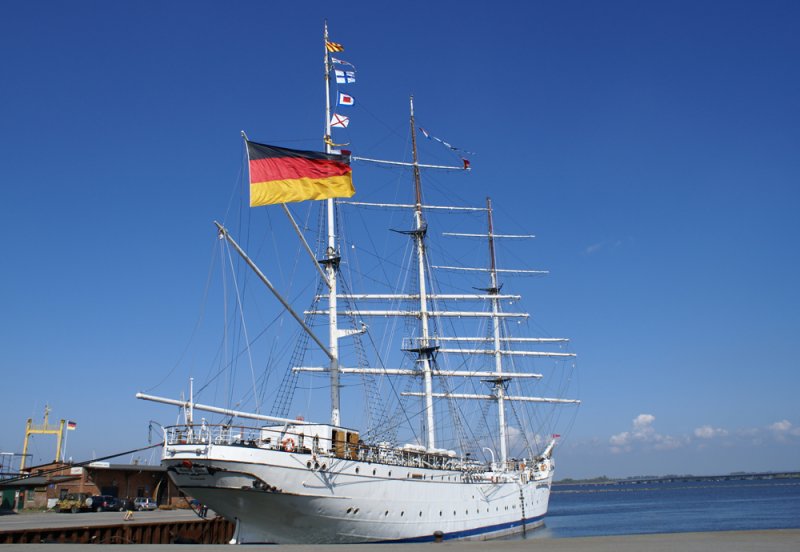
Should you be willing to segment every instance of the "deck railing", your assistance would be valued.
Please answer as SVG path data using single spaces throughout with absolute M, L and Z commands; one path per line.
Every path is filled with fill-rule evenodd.
M 493 472 L 498 468 L 482 462 L 456 456 L 450 451 L 431 452 L 418 447 L 407 446 L 399 448 L 387 443 L 376 445 L 342 443 L 333 444 L 330 439 L 315 438 L 305 434 L 286 430 L 227 425 L 202 424 L 171 426 L 164 429 L 166 446 L 189 445 L 199 447 L 214 445 L 225 445 L 308 453 L 320 458 L 344 458 L 366 462 L 414 468 L 449 470 L 473 474 L 479 476 Z M 507 462 L 504 469 L 498 472 L 540 472 L 542 463 L 515 459 Z
M 395 447 L 386 442 L 377 445 L 338 443 L 338 448 L 332 444 L 330 439 L 316 439 L 310 436 L 295 432 L 276 429 L 226 425 L 198 424 L 172 426 L 165 428 L 165 442 L 168 447 L 183 445 L 199 446 L 220 445 L 251 447 L 272 450 L 296 451 L 310 453 L 320 457 L 336 457 L 392 465 L 421 468 L 477 472 L 482 472 L 488 470 L 488 464 L 459 457 L 447 452 L 435 452 Z

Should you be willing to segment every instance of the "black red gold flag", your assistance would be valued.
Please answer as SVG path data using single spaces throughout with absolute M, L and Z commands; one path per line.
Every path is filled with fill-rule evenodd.
M 250 180 L 250 207 L 282 203 L 325 199 L 339 197 L 352 197 L 355 192 L 352 182 L 352 174 L 348 156 L 319 152 L 288 149 L 246 141 L 249 162 Z

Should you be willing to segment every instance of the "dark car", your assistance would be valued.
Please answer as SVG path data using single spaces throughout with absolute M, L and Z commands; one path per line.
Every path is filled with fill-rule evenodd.
M 128 498 L 117 498 L 117 509 L 120 511 L 131 510 L 135 510 L 135 508 L 133 500 Z
M 109 495 L 95 495 L 87 498 L 85 502 L 87 507 L 92 511 L 99 512 L 113 510 L 118 510 L 117 498 Z

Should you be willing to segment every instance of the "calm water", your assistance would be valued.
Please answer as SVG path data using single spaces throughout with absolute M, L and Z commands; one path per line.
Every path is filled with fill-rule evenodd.
M 605 485 L 554 485 L 545 528 L 532 532 L 527 538 L 556 538 L 650 533 L 693 532 L 790 528 L 800 528 L 800 480 L 759 480 L 751 481 L 688 482 Z

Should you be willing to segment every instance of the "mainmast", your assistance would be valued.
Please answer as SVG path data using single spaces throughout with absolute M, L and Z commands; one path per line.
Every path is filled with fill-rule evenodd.
M 422 208 L 421 182 L 416 141 L 413 96 L 410 96 L 410 127 L 412 142 L 414 183 L 415 187 L 415 204 L 414 208 L 415 228 L 413 234 L 416 243 L 418 267 L 418 287 L 420 306 L 420 339 L 416 349 L 421 366 L 424 383 L 424 396 L 427 434 L 426 445 L 429 450 L 435 448 L 435 436 L 433 402 L 433 392 L 431 362 L 431 356 L 434 349 L 430 343 L 425 264 L 425 248 L 424 239 L 427 228 L 423 217 Z
M 328 284 L 328 308 L 330 366 L 331 410 L 331 424 L 336 426 L 340 425 L 340 397 L 338 341 L 339 335 L 337 315 L 337 271 L 339 263 L 339 258 L 336 243 L 334 207 L 334 199 L 327 199 L 327 245 L 325 259 L 319 262 L 325 267 Z M 326 20 L 324 30 L 323 50 L 324 54 L 324 71 L 326 104 L 325 113 L 325 153 L 331 153 L 330 77 L 331 65 L 327 47 L 328 41 L 328 29 Z
M 490 382 L 494 384 L 494 392 L 497 399 L 498 407 L 499 436 L 500 440 L 500 461 L 501 469 L 505 469 L 507 460 L 507 430 L 505 420 L 505 391 L 506 382 L 510 380 L 502 375 L 503 370 L 500 329 L 500 319 L 498 315 L 500 311 L 499 298 L 500 287 L 498 283 L 494 242 L 493 224 L 491 200 L 487 196 L 488 238 L 490 261 L 490 287 L 487 291 L 492 297 L 491 301 L 492 307 L 492 320 L 495 364 L 494 371 L 499 375 Z

